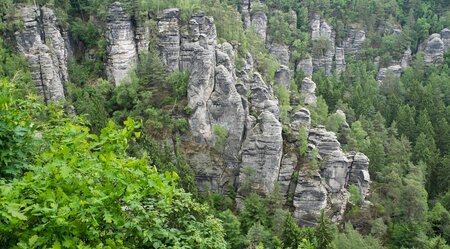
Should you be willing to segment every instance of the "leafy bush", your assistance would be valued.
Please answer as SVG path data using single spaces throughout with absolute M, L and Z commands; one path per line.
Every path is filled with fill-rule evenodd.
M 206 206 L 196 203 L 189 194 L 176 187 L 177 174 L 168 172 L 161 174 L 154 168 L 148 166 L 146 159 L 129 157 L 125 151 L 129 146 L 128 140 L 133 136 L 139 137 L 140 133 L 134 131 L 139 125 L 129 118 L 125 123 L 125 128 L 117 130 L 111 121 L 99 136 L 90 134 L 80 118 L 65 116 L 61 108 L 43 108 L 42 112 L 48 113 L 48 120 L 40 130 L 40 149 L 25 175 L 8 183 L 1 181 L 0 190 L 0 244 L 8 248 L 18 246 L 23 248 L 34 247 L 44 247 L 89 248 L 95 247 L 124 248 L 226 248 L 220 221 L 210 215 Z M 12 105 L 11 109 L 18 113 L 25 112 L 21 107 Z M 8 88 L 3 86 L 2 94 L 8 92 Z

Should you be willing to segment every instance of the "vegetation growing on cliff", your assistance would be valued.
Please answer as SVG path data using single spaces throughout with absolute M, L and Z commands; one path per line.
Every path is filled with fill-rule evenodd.
M 269 37 L 275 42 L 290 45 L 292 66 L 306 55 L 326 51 L 330 46 L 325 39 L 312 47 L 309 32 L 309 18 L 314 13 L 320 14 L 335 28 L 337 43 L 343 40 L 350 25 L 356 23 L 367 28 L 367 39 L 357 59 L 348 61 L 344 72 L 330 76 L 321 71 L 314 72 L 318 98 L 315 107 L 310 107 L 314 126 L 322 124 L 336 132 L 345 149 L 363 151 L 370 159 L 370 172 L 373 180 L 369 204 L 362 201 L 357 189 L 351 188 L 351 200 L 343 224 L 331 225 L 323 213 L 314 228 L 298 226 L 291 214 L 280 203 L 280 193 L 275 187 L 272 196 L 262 197 L 252 192 L 251 183 L 241 184 L 247 197 L 242 202 L 242 209 L 236 209 L 237 189 L 226 190 L 227 196 L 208 192 L 198 193 L 193 170 L 179 147 L 181 137 L 190 130 L 187 119 L 192 111 L 186 104 L 189 74 L 181 72 L 168 73 L 158 55 L 155 42 L 150 44 L 151 49 L 140 57 L 140 61 L 127 83 L 114 89 L 105 79 L 106 41 L 102 37 L 108 1 L 35 0 L 36 4 L 55 7 L 64 24 L 71 27 L 72 35 L 77 44 L 74 59 L 69 65 L 70 81 L 66 86 L 68 107 L 73 106 L 80 117 L 66 115 L 60 106 L 43 106 L 37 98 L 30 96 L 32 83 L 25 59 L 15 54 L 7 39 L 0 39 L 0 75 L 1 81 L 0 108 L 0 243 L 8 248 L 73 247 L 207 248 L 449 248 L 450 236 L 450 54 L 446 54 L 444 64 L 426 67 L 418 46 L 431 34 L 450 26 L 450 7 L 447 1 L 393 1 L 310 0 L 304 1 L 268 0 L 256 10 L 269 14 Z M 269 54 L 264 42 L 253 30 L 245 30 L 238 9 L 239 1 L 198 0 L 180 1 L 147 0 L 139 1 L 125 0 L 127 11 L 135 19 L 148 11 L 152 15 L 164 8 L 177 7 L 181 9 L 183 23 L 193 11 L 202 10 L 215 17 L 220 42 L 233 41 L 239 43 L 235 60 L 241 62 L 250 52 L 267 82 L 272 82 L 279 65 Z M 378 67 L 373 63 L 377 56 L 381 67 L 401 58 L 406 47 L 411 47 L 415 55 L 412 65 L 398 78 L 388 76 L 380 86 L 375 79 Z M 295 87 L 290 93 L 285 86 L 276 86 L 275 91 L 281 106 L 281 122 L 289 123 L 289 112 L 297 107 Z M 0 31 L 4 34 L 16 30 L 20 23 L 11 23 L 15 3 L 35 3 L 27 0 L 19 1 L 12 0 L 0 3 Z M 301 126 L 297 151 L 301 158 L 307 158 L 307 130 Z M 224 150 L 227 132 L 223 127 L 214 127 L 219 152 Z M 338 108 L 346 113 L 349 127 L 343 127 L 344 120 L 334 113 Z M 384 34 L 396 24 L 401 28 L 401 35 Z M 314 159 L 310 165 L 313 170 L 320 168 Z M 297 72 L 294 78 L 302 80 L 304 72 Z M 296 24 L 290 17 L 293 10 L 297 15 Z M 254 172 L 248 172 L 247 180 L 251 182 Z M 313 150 L 313 159 L 318 155 L 317 150 Z

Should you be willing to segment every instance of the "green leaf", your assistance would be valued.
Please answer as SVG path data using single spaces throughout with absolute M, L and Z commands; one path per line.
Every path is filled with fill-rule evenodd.
M 12 216 L 24 221 L 28 219 L 27 218 L 24 214 L 19 211 L 17 207 L 14 207 L 10 205 L 11 206 L 7 206 L 7 209 L 8 211 Z M 13 203 L 12 205 L 14 205 Z

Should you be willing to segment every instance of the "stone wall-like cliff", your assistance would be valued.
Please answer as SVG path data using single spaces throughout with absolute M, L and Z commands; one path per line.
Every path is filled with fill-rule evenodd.
M 43 96 L 45 101 L 56 100 L 60 100 L 64 98 L 64 88 L 63 84 L 68 80 L 67 64 L 69 51 L 67 39 L 64 39 L 63 33 L 59 27 L 54 13 L 51 9 L 44 7 L 41 8 L 28 6 L 18 6 L 19 14 L 17 18 L 24 22 L 23 28 L 15 33 L 15 38 L 18 49 L 27 59 L 29 63 L 33 80 L 35 81 L 39 93 Z
M 107 52 L 107 73 L 109 80 L 117 85 L 126 78 L 139 59 L 139 53 L 146 51 L 149 43 L 148 39 L 150 32 L 155 32 L 159 40 L 157 45 L 162 61 L 169 71 L 186 71 L 190 73 L 187 92 L 188 107 L 191 111 L 188 120 L 190 128 L 189 134 L 182 136 L 181 146 L 195 172 L 199 189 L 226 193 L 231 189 L 237 190 L 237 203 L 249 193 L 246 184 L 250 181 L 250 190 L 264 196 L 270 195 L 278 184 L 286 201 L 286 205 L 293 208 L 295 217 L 303 224 L 311 224 L 323 209 L 330 211 L 335 222 L 341 219 L 349 197 L 348 187 L 353 184 L 358 186 L 363 196 L 367 195 L 370 181 L 368 170 L 369 159 L 362 154 L 354 152 L 348 153 L 343 152 L 335 134 L 322 127 L 311 127 L 311 116 L 307 107 L 316 103 L 315 84 L 311 79 L 314 70 L 324 69 L 328 74 L 345 70 L 345 54 L 353 55 L 361 45 L 362 35 L 359 31 L 342 46 L 336 46 L 333 28 L 315 14 L 311 22 L 312 43 L 325 42 L 327 46 L 323 47 L 318 54 L 313 54 L 295 65 L 305 73 L 300 92 L 305 98 L 299 111 L 290 110 L 288 124 L 283 124 L 292 130 L 292 137 L 283 133 L 283 126 L 280 120 L 280 107 L 271 84 L 267 83 L 256 69 L 257 62 L 250 53 L 244 58 L 244 66 L 239 70 L 235 67 L 234 58 L 238 44 L 223 43 L 219 45 L 214 19 L 204 13 L 193 14 L 186 24 L 181 24 L 179 9 L 162 10 L 155 19 L 157 30 L 150 31 L 145 19 L 134 23 L 124 11 L 120 3 L 116 2 L 109 6 L 106 26 Z M 51 11 L 46 8 L 39 9 L 25 6 L 22 10 L 25 30 L 16 34 L 18 47 L 29 59 L 33 76 L 47 100 L 64 98 L 63 84 L 67 79 L 67 48 Z M 289 89 L 293 70 L 290 66 L 290 48 L 285 44 L 272 43 L 267 35 L 267 18 L 264 13 L 251 13 L 251 1 L 244 1 L 241 10 L 246 28 L 253 28 L 264 39 L 271 54 L 281 64 L 275 75 L 274 85 L 282 85 Z M 299 130 L 303 127 L 307 130 L 308 156 L 300 156 L 297 152 Z M 320 168 L 308 169 L 310 160 L 319 162 Z M 313 152 L 316 148 L 319 155 L 313 159 Z M 254 176 L 249 179 L 248 171 L 254 172 Z

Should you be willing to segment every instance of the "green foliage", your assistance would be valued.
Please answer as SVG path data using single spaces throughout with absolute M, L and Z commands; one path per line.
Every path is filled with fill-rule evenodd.
M 328 119 L 328 107 L 326 102 L 323 98 L 322 96 L 319 96 L 315 105 L 312 105 L 310 109 L 312 123 L 314 126 L 326 124 L 326 123 Z
M 225 247 L 231 249 L 238 248 L 244 248 L 245 241 L 245 237 L 241 234 L 241 230 L 240 226 L 241 224 L 238 218 L 228 209 L 228 210 L 221 212 L 218 216 L 218 217 L 223 223 L 223 227 L 225 234 L 225 239 L 227 242 L 227 247 Z
M 302 126 L 301 126 L 299 130 L 298 141 L 297 140 L 298 146 L 298 152 L 301 157 L 305 157 L 307 152 L 308 146 L 308 131 L 306 127 Z
M 222 226 L 219 221 L 210 215 L 206 206 L 196 203 L 189 194 L 176 187 L 177 174 L 167 172 L 163 174 L 158 173 L 156 169 L 149 166 L 145 158 L 140 159 L 127 156 L 126 150 L 129 146 L 128 139 L 134 135 L 137 139 L 141 133 L 135 131 L 139 124 L 130 119 L 126 120 L 124 129 L 116 129 L 112 121 L 102 130 L 100 136 L 90 134 L 80 118 L 65 116 L 61 108 L 56 106 L 35 111 L 47 114 L 47 120 L 40 130 L 40 147 L 24 176 L 0 185 L 1 244 L 7 247 L 92 247 L 97 246 L 108 247 L 160 247 L 173 248 L 197 246 L 201 248 L 225 248 Z M 27 111 L 12 104 L 11 109 L 18 113 Z M 5 94 L 9 93 L 8 86 L 2 86 Z M 34 104 L 30 100 L 28 105 Z
M 346 224 L 346 228 L 344 233 L 338 233 L 336 237 L 334 242 L 337 248 L 342 249 L 357 249 L 361 248 L 374 249 L 383 249 L 381 242 L 374 238 L 370 236 L 364 236 L 357 232 L 359 231 L 354 230 L 351 224 Z
M 317 249 L 323 249 L 332 248 L 332 244 L 335 231 L 334 230 L 330 225 L 331 223 L 327 217 L 325 216 L 325 212 L 322 210 L 319 221 L 319 225 L 316 227 L 315 234 L 317 241 Z
M 43 108 L 40 104 L 17 99 L 17 90 L 5 79 L 0 79 L 0 116 L 2 117 L 0 120 L 0 178 L 9 178 L 19 176 L 25 170 L 29 168 L 32 162 L 33 156 L 39 145 L 39 140 L 36 136 L 39 127 L 39 123 L 35 122 L 36 115 Z M 30 99 L 36 100 L 36 97 L 29 96 Z
M 290 93 L 288 89 L 287 89 L 285 85 L 280 84 L 276 86 L 275 87 L 275 94 L 279 102 L 280 110 L 280 119 L 283 124 L 288 124 L 289 122 L 290 101 Z
M 350 197 L 350 202 L 355 205 L 360 206 L 362 205 L 363 199 L 362 195 L 359 189 L 356 185 L 350 185 L 349 189 Z
M 219 152 L 223 152 L 225 148 L 228 136 L 228 131 L 226 128 L 219 125 L 215 125 L 213 126 L 213 130 L 215 137 L 215 149 Z
M 263 200 L 255 193 L 251 193 L 244 201 L 244 209 L 240 212 L 241 226 L 243 233 L 248 233 L 250 228 L 256 224 L 258 224 L 257 227 L 258 228 L 261 226 L 267 226 L 268 222 L 267 208 Z
M 270 232 L 267 228 L 263 226 L 258 222 L 254 224 L 253 224 L 248 231 L 247 235 L 247 239 L 249 248 L 253 249 L 254 247 L 255 249 L 264 248 L 266 245 L 269 249 L 271 246 L 271 237 Z

